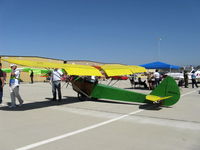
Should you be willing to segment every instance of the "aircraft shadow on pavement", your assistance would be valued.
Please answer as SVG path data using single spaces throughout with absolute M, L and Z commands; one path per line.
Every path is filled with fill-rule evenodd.
M 155 111 L 160 110 L 163 108 L 158 106 L 159 105 L 151 104 L 143 104 L 139 103 L 141 104 L 137 103 L 131 103 L 119 101 L 115 101 L 105 100 L 101 100 L 97 99 L 99 100 L 92 100 L 92 101 L 100 103 L 104 103 L 117 104 L 131 105 L 135 105 L 139 106 L 139 109 L 152 110 L 157 110 Z
M 114 101 L 109 100 L 97 99 L 93 99 L 95 100 L 91 100 L 91 101 L 99 103 L 106 103 L 115 104 L 119 104 L 132 105 L 141 105 L 136 103 L 131 103 L 119 101 L 116 101 L 112 100 Z
M 64 98 L 60 101 L 52 101 L 51 98 L 44 98 L 48 100 L 43 101 L 38 101 L 34 102 L 26 103 L 26 100 L 25 102 L 22 106 L 18 106 L 14 108 L 9 108 L 9 106 L 6 106 L 0 107 L 0 110 L 7 111 L 25 111 L 34 109 L 38 109 L 48 107 L 62 105 L 70 104 L 75 103 L 79 103 L 82 101 L 79 101 L 77 97 L 66 97 Z
M 139 108 L 140 109 L 150 110 L 154 110 L 157 111 L 162 109 L 163 108 L 155 104 L 142 104 L 144 105 L 140 105 Z
M 6 106 L 0 107 L 0 110 L 5 111 L 25 111 L 30 110 L 43 108 L 47 107 L 63 105 L 77 103 L 83 102 L 85 101 L 81 101 L 76 97 L 70 97 L 64 96 L 64 98 L 60 101 L 52 101 L 52 99 L 50 98 L 44 98 L 48 100 L 43 101 L 39 101 L 27 103 L 25 102 L 22 106 L 18 106 L 14 108 L 9 108 L 9 106 Z M 127 102 L 106 100 L 98 99 L 89 99 L 86 101 L 91 101 L 99 103 L 103 103 L 118 104 L 131 105 L 135 105 L 139 106 L 139 109 L 152 110 L 158 110 L 162 109 L 162 108 L 155 105 L 149 104 L 130 103 Z
M 147 88 L 135 87 L 131 87 L 127 88 L 123 88 L 126 89 L 133 89 L 138 90 L 151 91 Z

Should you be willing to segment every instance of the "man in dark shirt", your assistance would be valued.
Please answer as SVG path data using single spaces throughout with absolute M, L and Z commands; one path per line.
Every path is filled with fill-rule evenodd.
M 184 78 L 185 88 L 188 88 L 188 74 L 186 70 L 184 70 Z
M 0 64 L 0 105 L 2 103 L 3 91 L 4 84 L 4 80 L 3 71 L 1 70 L 2 66 L 1 62 Z
M 33 81 L 34 73 L 32 69 L 30 74 L 31 82 L 33 85 Z

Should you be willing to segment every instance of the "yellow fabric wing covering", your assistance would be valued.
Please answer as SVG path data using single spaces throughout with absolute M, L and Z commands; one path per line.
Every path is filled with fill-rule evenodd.
M 131 65 L 129 66 L 132 72 L 134 73 L 138 73 L 147 72 L 147 71 L 144 67 Z
M 8 61 L 6 62 L 17 64 L 23 66 L 33 67 L 40 68 L 61 68 L 65 69 L 65 70 L 69 75 L 73 75 L 88 76 L 102 76 L 102 75 L 99 70 L 91 66 L 84 65 L 68 64 L 64 64 L 54 63 L 46 62 L 34 61 L 26 60 L 10 59 L 1 59 L 4 61 Z
M 153 95 L 147 95 L 146 98 L 147 100 L 155 102 L 158 101 L 170 98 L 171 97 L 173 96 L 161 97 Z
M 127 68 L 128 67 L 124 65 L 112 64 L 105 64 L 107 65 L 102 65 L 101 67 L 105 72 L 108 76 L 115 76 L 128 75 L 132 74 L 131 70 Z
M 136 73 L 146 72 L 146 69 L 144 67 L 136 66 L 123 65 L 117 64 L 104 64 L 106 65 L 102 65 L 101 67 L 105 72 L 108 76 L 115 76 L 130 75 Z
M 97 69 L 91 66 L 84 65 L 68 64 L 62 64 L 64 65 L 63 67 L 69 75 L 73 75 L 88 76 L 102 76 L 101 72 Z

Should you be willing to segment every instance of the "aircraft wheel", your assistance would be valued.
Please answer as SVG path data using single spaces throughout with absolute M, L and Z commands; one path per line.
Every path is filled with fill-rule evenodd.
M 93 101 L 97 101 L 99 99 L 97 98 L 92 97 L 91 100 Z
M 87 99 L 87 97 L 81 93 L 78 93 L 77 95 L 79 100 L 82 101 L 88 100 Z

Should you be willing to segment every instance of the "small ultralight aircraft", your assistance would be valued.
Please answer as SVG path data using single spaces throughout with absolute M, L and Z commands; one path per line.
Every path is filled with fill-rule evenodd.
M 100 70 L 94 67 L 86 65 L 66 64 L 43 62 L 25 60 L 11 59 L 7 59 L 1 59 L 10 63 L 14 63 L 22 66 L 42 68 L 61 68 L 65 70 L 71 77 L 69 81 L 72 85 L 73 89 L 77 92 L 79 100 L 84 100 L 88 98 L 95 99 L 107 99 L 119 101 L 133 102 L 146 103 L 150 103 L 159 104 L 159 106 L 169 106 L 173 105 L 179 101 L 180 97 L 180 92 L 179 88 L 177 84 L 173 78 L 168 76 L 149 94 L 139 93 L 127 90 L 109 86 L 108 85 L 100 84 L 95 81 L 88 81 L 80 76 L 102 76 L 102 74 L 106 73 L 107 76 L 115 76 L 128 75 L 147 71 L 142 67 L 137 66 L 119 65 L 115 64 L 111 65 L 102 65 Z M 104 73 L 102 73 L 102 69 L 103 71 Z

